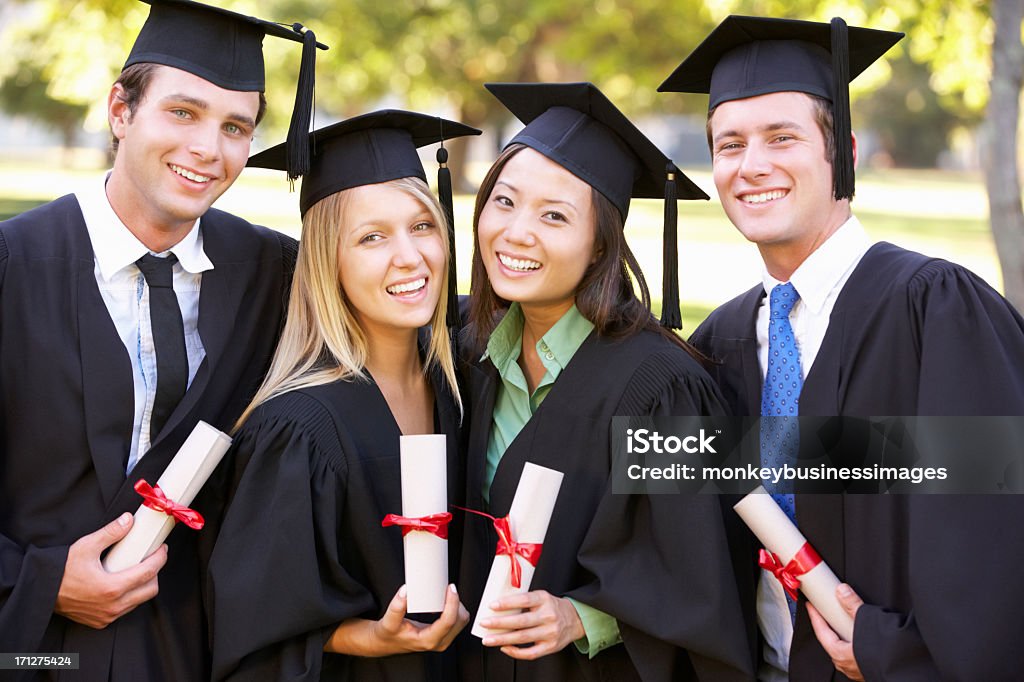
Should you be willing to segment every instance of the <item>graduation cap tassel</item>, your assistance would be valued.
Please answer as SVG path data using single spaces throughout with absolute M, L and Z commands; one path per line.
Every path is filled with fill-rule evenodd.
M 314 83 L 315 79 L 315 62 L 317 43 L 314 32 L 297 23 L 291 27 L 298 33 L 302 33 L 303 43 L 300 68 L 293 112 L 286 140 L 286 169 L 289 180 L 292 181 L 308 172 L 310 167 L 310 154 L 308 138 L 312 117 Z
M 437 151 L 436 158 L 439 165 L 438 172 L 438 190 L 440 202 L 445 214 L 448 225 L 449 249 L 447 313 L 446 320 L 447 326 L 452 329 L 457 329 L 461 326 L 458 305 L 456 254 L 453 201 L 453 192 L 451 174 L 447 166 L 448 152 L 443 146 Z
M 831 20 L 831 44 L 833 79 L 833 109 L 835 152 L 833 163 L 833 193 L 836 200 L 854 197 L 855 180 L 851 140 L 852 130 L 849 95 L 849 53 L 848 26 L 842 18 L 836 17 Z
M 663 282 L 661 326 L 671 329 L 682 329 L 680 309 L 678 285 L 677 220 L 677 189 L 675 179 L 676 168 L 671 163 L 666 166 L 663 248 Z

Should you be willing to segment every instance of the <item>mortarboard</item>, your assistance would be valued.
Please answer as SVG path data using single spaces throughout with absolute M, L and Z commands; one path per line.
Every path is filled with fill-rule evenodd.
M 457 326 L 458 316 L 454 229 L 450 173 L 447 168 L 447 151 L 442 147 L 445 140 L 470 135 L 479 135 L 481 131 L 461 123 L 419 113 L 397 110 L 383 110 L 354 117 L 312 132 L 306 138 L 312 160 L 309 170 L 302 179 L 299 197 L 300 211 L 303 216 L 317 201 L 345 189 L 407 177 L 416 177 L 426 182 L 426 177 L 417 148 L 441 142 L 442 148 L 438 150 L 440 199 L 448 220 L 450 258 L 448 316 L 449 326 Z M 279 144 L 250 157 L 246 166 L 284 170 L 286 158 L 285 144 Z
M 303 43 L 302 58 L 295 103 L 288 135 L 290 153 L 286 169 L 291 179 L 303 174 L 309 165 L 308 149 L 304 142 L 311 120 L 316 48 L 327 49 L 326 45 L 317 42 L 313 33 L 298 23 L 286 26 L 189 0 L 141 0 L 151 5 L 149 15 L 135 42 L 124 67 L 142 63 L 154 63 L 174 67 L 196 75 L 220 87 L 231 90 L 264 92 L 265 88 L 264 62 L 262 44 L 265 34 Z
M 675 166 L 634 124 L 591 83 L 491 83 L 484 85 L 513 114 L 526 125 L 508 144 L 521 143 L 536 150 L 589 184 L 614 204 L 625 221 L 631 198 L 664 198 L 665 204 L 662 316 L 662 326 L 681 329 L 678 292 L 677 237 L 676 199 L 708 199 L 707 195 Z
M 854 180 L 849 103 L 849 83 L 902 38 L 903 33 L 847 26 L 841 18 L 833 18 L 830 23 L 732 15 L 720 23 L 657 89 L 662 92 L 709 93 L 709 111 L 724 102 L 778 92 L 796 91 L 818 96 L 832 102 L 834 113 L 835 158 L 833 162 L 833 194 L 836 199 L 853 198 Z

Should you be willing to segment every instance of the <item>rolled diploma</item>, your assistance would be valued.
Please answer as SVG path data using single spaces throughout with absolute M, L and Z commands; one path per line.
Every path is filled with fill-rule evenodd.
M 807 541 L 799 530 L 763 487 L 760 486 L 733 506 L 735 510 L 768 551 L 776 554 L 783 565 L 787 564 Z M 847 642 L 852 642 L 854 622 L 841 606 L 835 594 L 836 587 L 841 583 L 823 559 L 814 569 L 799 577 L 801 590 L 822 615 L 835 632 Z
M 543 543 L 563 477 L 563 473 L 527 462 L 524 467 L 509 513 L 511 533 L 515 543 Z M 536 568 L 520 555 L 513 556 L 522 568 L 521 588 L 511 586 L 511 563 L 507 555 L 495 555 L 471 634 L 481 637 L 505 631 L 482 627 L 479 621 L 498 615 L 509 614 L 513 611 L 496 612 L 490 609 L 490 604 L 505 595 L 528 592 Z
M 156 484 L 164 493 L 167 498 L 184 506 L 190 505 L 231 445 L 231 437 L 200 420 L 166 468 Z M 104 569 L 111 572 L 119 571 L 137 564 L 159 548 L 173 528 L 176 522 L 173 517 L 145 506 L 141 505 L 134 515 L 134 524 L 126 536 L 111 548 L 103 560 Z
M 446 435 L 442 434 L 400 436 L 402 515 L 408 517 L 423 517 L 448 511 L 447 482 L 447 452 Z M 407 590 L 407 613 L 435 613 L 443 610 L 448 582 L 448 541 L 428 532 L 414 531 L 403 536 L 405 577 Z

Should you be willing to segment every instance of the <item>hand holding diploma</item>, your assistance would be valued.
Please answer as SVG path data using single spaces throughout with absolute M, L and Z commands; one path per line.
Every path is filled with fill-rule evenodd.
M 512 594 L 528 592 L 537 563 L 540 559 L 543 543 L 563 478 L 560 472 L 527 462 L 524 467 L 508 516 L 493 520 L 498 539 L 496 552 L 471 633 L 480 638 L 501 633 L 498 629 L 485 626 L 484 621 L 501 614 L 495 612 L 491 604 L 503 604 L 502 598 Z
M 412 621 L 406 618 L 408 589 L 403 585 L 390 603 L 384 615 L 377 621 L 358 618 L 347 619 L 337 627 L 324 647 L 325 652 L 367 657 L 376 657 L 407 653 L 445 650 L 469 621 L 469 613 L 461 603 L 454 585 L 449 585 L 445 592 L 444 608 L 436 621 L 429 624 Z
M 586 634 L 576 608 L 568 599 L 556 597 L 542 589 L 525 593 L 504 596 L 489 606 L 495 612 L 523 609 L 520 614 L 495 616 L 480 621 L 481 626 L 494 630 L 497 634 L 485 636 L 482 641 L 484 646 L 501 647 L 502 653 L 519 660 L 532 660 L 561 650 Z M 527 647 L 517 646 L 523 644 L 533 644 Z
M 102 629 L 140 604 L 154 597 L 158 591 L 157 575 L 167 560 L 167 550 L 164 544 L 140 563 L 118 572 L 110 573 L 101 565 L 100 556 L 105 549 L 127 535 L 133 524 L 133 517 L 126 512 L 102 528 L 81 538 L 70 546 L 63 575 L 54 607 L 54 612 L 76 622 L 97 629 Z
M 832 660 L 836 669 L 852 680 L 865 680 L 854 657 L 852 638 L 848 641 L 841 638 L 831 629 L 825 619 L 813 605 L 808 603 L 808 611 L 816 637 Z M 842 583 L 836 589 L 836 596 L 846 613 L 855 621 L 857 611 L 864 602 L 852 589 L 849 585 Z
M 767 551 L 762 553 L 762 567 L 771 570 L 781 581 L 792 599 L 796 597 L 795 588 L 799 588 L 832 628 L 847 642 L 852 642 L 853 630 L 853 619 L 836 598 L 836 588 L 840 581 L 816 553 L 799 530 L 779 507 L 763 487 L 759 486 L 755 491 L 746 496 L 733 507 L 748 527 L 764 545 Z

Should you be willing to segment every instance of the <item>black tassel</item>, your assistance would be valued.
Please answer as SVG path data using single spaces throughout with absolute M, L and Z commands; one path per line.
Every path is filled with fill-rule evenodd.
M 438 172 L 438 191 L 440 202 L 448 225 L 449 251 L 447 312 L 446 321 L 449 328 L 453 330 L 459 329 L 461 325 L 458 304 L 456 250 L 454 222 L 453 195 L 451 173 L 447 166 L 448 153 L 443 146 L 437 151 L 436 158 L 439 165 Z
M 306 174 L 310 167 L 310 153 L 308 137 L 312 120 L 313 96 L 315 77 L 315 65 L 317 42 L 313 31 L 304 28 L 298 22 L 292 26 L 293 30 L 304 35 L 300 68 L 293 111 L 286 140 L 286 168 L 288 179 L 292 181 Z
M 667 177 L 665 187 L 664 223 L 663 246 L 663 278 L 661 326 L 670 329 L 682 329 L 680 309 L 678 275 L 677 222 L 677 191 L 675 179 L 676 168 L 670 163 L 666 167 Z
M 831 43 L 833 78 L 833 107 L 835 150 L 833 162 L 833 193 L 836 200 L 852 199 L 855 189 L 855 179 L 851 137 L 852 133 L 849 93 L 849 57 L 848 28 L 846 23 L 842 18 L 836 17 L 831 20 Z

